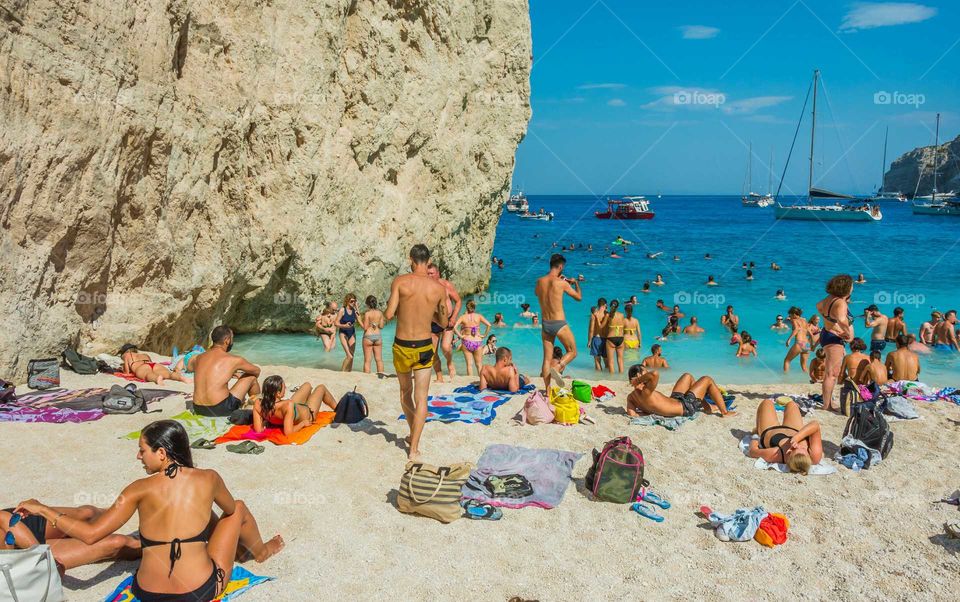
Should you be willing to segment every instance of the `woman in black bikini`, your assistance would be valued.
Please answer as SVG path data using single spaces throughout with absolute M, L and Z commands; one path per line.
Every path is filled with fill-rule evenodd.
M 817 304 L 817 309 L 824 319 L 824 327 L 821 331 L 819 342 L 825 353 L 825 371 L 822 386 L 822 397 L 825 410 L 832 410 L 833 392 L 840 374 L 845 353 L 845 344 L 853 339 L 854 334 L 848 311 L 848 304 L 853 288 L 853 278 L 849 275 L 843 274 L 832 277 L 825 287 L 828 296 Z
M 273 374 L 264 380 L 261 397 L 254 402 L 253 417 L 253 430 L 260 433 L 267 427 L 281 427 L 287 436 L 313 424 L 322 403 L 334 410 L 338 404 L 325 385 L 321 384 L 314 388 L 310 383 L 303 383 L 289 399 L 284 399 L 286 388 L 282 377 Z
M 130 520 L 134 513 L 138 513 L 142 556 L 133 584 L 132 593 L 142 602 L 157 602 L 173 600 L 212 600 L 224 591 L 236 558 L 249 552 L 257 562 L 263 562 L 283 548 L 284 542 L 279 535 L 266 542 L 262 540 L 256 521 L 244 503 L 234 499 L 217 471 L 194 468 L 187 433 L 180 423 L 169 419 L 149 424 L 142 432 L 137 456 L 150 476 L 133 482 L 124 489 L 112 506 L 90 522 L 76 518 L 33 500 L 21 502 L 17 509 L 20 514 L 42 516 L 71 537 L 92 545 L 108 537 Z M 213 517 L 211 510 L 214 503 L 224 512 L 218 519 Z
M 751 443 L 748 454 L 754 458 L 761 458 L 770 463 L 781 463 L 787 465 L 790 471 L 806 475 L 812 465 L 818 464 L 822 460 L 823 454 L 820 424 L 814 420 L 804 425 L 799 406 L 794 402 L 790 402 L 785 406 L 782 423 L 778 418 L 773 400 L 767 399 L 761 402 L 757 411 L 755 434 L 760 434 Z
M 618 311 L 619 305 L 619 300 L 613 299 L 610 304 L 608 313 L 602 325 L 603 336 L 606 341 L 606 356 L 608 372 L 612 374 L 615 370 L 621 374 L 623 370 L 624 336 L 625 319 L 623 314 Z

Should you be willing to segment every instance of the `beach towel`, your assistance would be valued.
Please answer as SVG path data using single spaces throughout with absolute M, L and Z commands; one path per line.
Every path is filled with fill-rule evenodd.
M 258 442 L 269 441 L 276 445 L 304 445 L 319 430 L 333 422 L 335 412 L 317 412 L 314 424 L 304 428 L 288 436 L 283 433 L 283 429 L 279 427 L 269 427 L 258 433 L 250 425 L 235 425 L 222 435 L 216 438 L 215 443 L 220 444 L 234 441 L 249 440 Z
M 532 392 L 535 388 L 535 384 L 529 383 L 522 387 L 517 392 L 511 392 L 507 390 L 489 388 L 482 390 L 480 390 L 477 384 L 472 383 L 468 385 L 454 389 L 454 393 L 478 395 L 482 392 L 500 395 L 509 396 L 528 393 Z
M 0 422 L 42 423 L 58 424 L 67 423 L 78 423 L 99 420 L 105 415 L 101 410 L 75 410 L 67 408 L 31 408 L 4 404 L 0 406 Z
M 428 397 L 428 409 L 427 422 L 436 421 L 449 423 L 454 422 L 476 423 L 488 425 L 496 418 L 496 408 L 509 401 L 510 397 L 488 392 L 474 394 L 460 393 L 432 396 Z M 398 419 L 404 419 L 404 415 L 400 415 Z
M 148 382 L 143 379 L 138 378 L 134 373 L 115 372 L 111 375 L 132 382 Z
M 110 390 L 102 388 L 92 388 L 79 390 L 57 389 L 26 393 L 18 397 L 15 404 L 0 405 L 0 421 L 32 423 L 77 423 L 98 420 L 104 416 L 102 409 L 103 398 Z M 159 389 L 142 389 L 145 400 L 149 403 L 177 394 L 179 392 Z
M 572 469 L 583 454 L 551 449 L 532 449 L 494 443 L 486 448 L 477 463 L 477 468 L 471 472 L 461 491 L 463 498 L 502 507 L 513 508 L 521 508 L 531 506 L 549 509 L 559 505 L 571 480 Z M 495 476 L 522 475 L 534 489 L 531 495 L 519 498 L 500 498 L 492 496 L 485 484 L 488 477 Z
M 212 602 L 230 602 L 257 585 L 275 578 L 255 575 L 240 565 L 235 565 L 223 595 Z M 134 577 L 132 574 L 121 582 L 114 591 L 105 598 L 104 602 L 133 602 L 137 600 L 133 595 L 131 590 Z
M 917 401 L 935 402 L 941 400 L 949 401 L 955 403 L 960 404 L 960 395 L 957 395 L 957 389 L 950 387 L 939 389 L 933 387 L 917 381 L 893 381 L 884 385 L 884 392 L 889 396 L 902 396 L 909 399 Z
M 177 421 L 185 427 L 190 441 L 194 441 L 201 438 L 212 441 L 226 433 L 233 426 L 227 417 L 214 417 L 200 416 L 189 411 L 185 411 L 170 418 Z M 121 438 L 132 440 L 138 440 L 142 431 L 138 430 L 125 435 Z
M 648 415 L 635 417 L 630 420 L 630 425 L 649 426 L 661 426 L 672 431 L 678 429 L 688 422 L 694 420 L 698 413 L 685 417 L 665 417 L 657 415 Z
M 788 465 L 780 463 L 771 463 L 767 462 L 761 458 L 757 458 L 754 464 L 755 468 L 763 470 L 772 469 L 782 473 L 790 473 Z M 824 463 L 826 459 L 822 459 L 820 463 L 811 466 L 808 474 L 824 476 L 836 473 L 836 467 Z M 744 455 L 748 457 L 749 449 L 751 441 L 754 435 L 748 434 L 743 437 L 740 442 L 740 448 Z

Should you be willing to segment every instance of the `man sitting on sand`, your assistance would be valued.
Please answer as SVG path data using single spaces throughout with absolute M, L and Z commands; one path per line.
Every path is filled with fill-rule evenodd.
M 651 345 L 651 355 L 643 359 L 641 364 L 644 368 L 653 369 L 669 369 L 670 367 L 666 359 L 661 354 L 661 345 L 657 344 Z
M 659 380 L 659 373 L 654 370 L 649 370 L 641 365 L 634 365 L 629 370 L 629 382 L 634 388 L 627 400 L 627 413 L 632 417 L 648 414 L 652 414 L 665 417 L 689 417 L 700 411 L 708 414 L 719 413 L 721 417 L 732 416 L 737 412 L 727 411 L 721 392 L 712 378 L 706 375 L 696 380 L 690 373 L 684 373 L 677 381 L 669 397 L 656 391 Z
M 919 378 L 920 370 L 919 356 L 909 348 L 909 335 L 902 334 L 897 337 L 896 344 L 896 349 L 887 354 L 885 365 L 892 379 L 896 381 L 903 380 L 915 381 Z
M 234 336 L 232 329 L 225 325 L 215 327 L 211 334 L 212 348 L 190 359 L 188 367 L 195 375 L 193 405 L 194 413 L 206 416 L 229 416 L 234 411 L 241 408 L 247 395 L 254 399 L 260 395 L 260 386 L 258 380 L 261 369 L 240 356 L 231 354 Z M 232 387 L 228 387 L 230 381 L 236 379 Z
M 530 379 L 519 373 L 512 359 L 512 351 L 506 347 L 501 347 L 496 350 L 494 366 L 484 365 L 480 371 L 480 381 L 479 386 L 480 390 L 489 389 L 505 390 L 515 393 L 525 386 Z
M 415 244 L 409 254 L 411 273 L 398 276 L 393 281 L 385 315 L 386 320 L 397 318 L 394 342 L 392 348 L 393 360 L 400 387 L 400 401 L 404 416 L 410 429 L 408 459 L 417 460 L 420 456 L 419 443 L 428 413 L 427 402 L 435 351 L 431 335 L 431 324 L 448 324 L 448 291 L 439 281 L 428 274 L 429 250 L 424 244 Z

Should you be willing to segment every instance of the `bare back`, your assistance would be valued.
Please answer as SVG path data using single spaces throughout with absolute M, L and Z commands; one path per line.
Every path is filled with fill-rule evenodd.
M 564 320 L 565 316 L 563 304 L 563 298 L 564 294 L 572 294 L 573 290 L 570 284 L 565 280 L 552 274 L 548 274 L 539 278 L 536 282 L 535 289 L 535 293 L 538 298 L 542 314 L 541 320 Z
M 397 320 L 396 335 L 397 339 L 417 341 L 431 338 L 431 322 L 446 324 L 449 318 L 448 311 L 449 298 L 447 289 L 438 281 L 426 275 L 412 273 L 398 276 L 393 284 L 387 313 L 388 317 L 394 309 Z
M 194 402 L 199 405 L 214 405 L 226 399 L 229 394 L 228 384 L 237 371 L 248 364 L 244 358 L 229 353 L 222 349 L 215 347 L 192 358 L 191 363 L 195 374 L 194 383 Z

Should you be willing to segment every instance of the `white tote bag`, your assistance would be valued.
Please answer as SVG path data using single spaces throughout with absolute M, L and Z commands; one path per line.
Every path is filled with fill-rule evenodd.
M 64 598 L 61 581 L 49 545 L 36 545 L 26 549 L 8 550 L 0 550 L 0 602 L 62 602 Z

